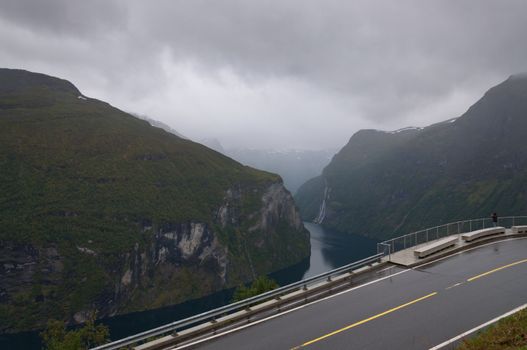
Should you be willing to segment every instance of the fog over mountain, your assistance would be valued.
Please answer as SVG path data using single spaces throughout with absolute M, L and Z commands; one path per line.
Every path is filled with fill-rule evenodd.
M 156 120 L 144 115 L 140 115 L 132 113 L 129 113 L 136 117 L 140 119 L 142 119 L 146 121 L 152 126 L 163 129 L 164 130 L 179 137 L 186 139 L 189 139 L 183 135 L 173 128 L 166 124 L 157 120 Z
M 310 179 L 320 174 L 325 166 L 329 164 L 330 160 L 338 149 L 312 150 L 284 149 L 262 149 L 240 148 L 233 148 L 225 149 L 218 139 L 212 138 L 200 140 L 200 143 L 216 151 L 228 156 L 241 163 L 255 168 L 275 173 L 281 176 L 287 189 L 294 194 L 300 186 Z
M 40 1 L 20 0 L 0 0 L 0 66 L 44 72 L 74 81 L 87 96 L 107 100 L 119 108 L 151 116 L 192 139 L 218 138 L 226 148 L 293 149 L 324 149 L 341 147 L 355 131 L 365 128 L 393 130 L 405 125 L 425 126 L 460 114 L 490 86 L 497 84 L 506 76 L 527 70 L 527 45 L 523 35 L 527 32 L 527 2 L 518 0 L 504 1 L 420 1 L 416 0 L 382 1 L 305 0 L 252 2 L 235 0 L 215 1 L 206 0 L 180 1 L 97 0 L 86 2 L 59 0 Z
M 291 193 L 295 193 L 301 185 L 311 178 L 320 174 L 325 166 L 328 165 L 332 157 L 337 151 L 333 149 L 321 150 L 304 150 L 288 149 L 280 150 L 239 148 L 237 149 L 227 149 L 225 154 L 242 163 L 256 168 L 276 173 L 282 177 L 285 186 Z

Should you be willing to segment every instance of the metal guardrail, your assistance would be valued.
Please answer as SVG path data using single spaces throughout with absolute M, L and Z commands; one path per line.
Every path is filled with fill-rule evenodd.
M 307 290 L 307 287 L 324 280 L 329 281 L 334 277 L 380 260 L 384 256 L 392 254 L 398 251 L 447 236 L 493 226 L 491 218 L 474 219 L 454 222 L 425 229 L 391 239 L 377 244 L 377 254 L 321 274 L 302 280 L 244 300 L 227 305 L 146 331 L 106 344 L 94 348 L 91 350 L 113 350 L 131 347 L 146 341 L 154 337 L 170 334 L 209 321 L 214 321 L 218 318 L 248 308 L 252 306 L 284 295 L 302 289 Z M 516 225 L 527 225 L 527 216 L 512 216 L 498 218 L 498 225 L 508 227 Z
M 488 227 L 492 227 L 492 218 L 481 218 L 454 222 L 421 230 L 385 241 L 377 244 L 377 252 L 384 255 L 390 255 L 396 252 L 434 240 L 448 236 L 472 231 Z M 498 226 L 510 227 L 516 225 L 527 225 L 527 216 L 509 216 L 498 218 Z
M 331 278 L 364 266 L 371 264 L 380 260 L 386 254 L 380 253 L 375 255 L 309 278 L 266 292 L 257 296 L 253 297 L 218 308 L 181 320 L 130 336 L 116 341 L 93 348 L 92 350 L 112 350 L 124 348 L 143 342 L 150 338 L 174 333 L 178 331 L 204 322 L 213 321 L 218 318 L 250 307 L 257 304 L 270 300 L 301 289 L 307 290 L 307 287 L 316 283 L 323 281 L 331 281 Z

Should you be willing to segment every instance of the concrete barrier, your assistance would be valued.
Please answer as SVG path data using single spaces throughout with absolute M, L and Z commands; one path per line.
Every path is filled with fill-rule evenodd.
M 511 229 L 513 234 L 523 233 L 527 233 L 527 225 L 523 226 L 512 226 Z
M 467 233 L 463 233 L 461 236 L 463 240 L 469 242 L 476 239 L 487 236 L 499 234 L 505 234 L 505 227 L 497 227 L 487 228 L 469 232 Z
M 452 237 L 448 237 L 438 240 L 434 242 L 418 248 L 413 251 L 416 257 L 422 258 L 435 253 L 446 248 L 455 245 L 458 241 L 457 235 Z

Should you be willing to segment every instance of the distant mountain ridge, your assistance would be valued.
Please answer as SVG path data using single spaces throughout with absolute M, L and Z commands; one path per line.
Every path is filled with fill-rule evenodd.
M 72 94 L 77 96 L 81 95 L 80 91 L 70 82 L 66 80 L 49 76 L 44 74 L 31 72 L 23 70 L 11 69 L 4 69 L 0 68 L 2 73 L 2 80 L 0 83 L 0 92 L 4 94 L 15 93 L 22 90 L 28 90 L 40 88 L 45 88 L 51 91 Z
M 247 167 L 201 145 L 176 136 L 98 100 L 83 96 L 73 84 L 61 79 L 20 70 L 0 69 L 0 333 L 42 328 L 50 318 L 63 319 L 75 323 L 83 322 L 94 309 L 102 317 L 165 306 L 200 297 L 297 263 L 309 256 L 309 234 L 303 225 L 290 193 L 285 189 L 279 176 Z
M 228 156 L 241 163 L 255 168 L 279 174 L 282 178 L 287 189 L 294 194 L 303 183 L 309 179 L 318 175 L 329 162 L 336 151 L 331 149 L 317 150 L 282 149 L 283 150 L 271 149 L 231 148 L 224 148 L 222 144 L 217 139 L 209 138 L 199 141 L 204 145 L 223 154 Z
M 501 213 L 525 213 L 527 209 L 527 144 L 524 139 L 527 134 L 527 75 L 522 74 L 513 76 L 491 89 L 461 117 L 452 119 L 423 128 L 402 129 L 398 132 L 385 132 L 373 130 L 362 130 L 353 135 L 348 143 L 333 159 L 320 176 L 310 180 L 301 187 L 295 197 L 304 219 L 321 221 L 323 225 L 344 232 L 351 232 L 382 239 L 421 228 L 460 219 L 487 216 L 493 211 Z
M 160 128 L 164 130 L 181 138 L 189 140 L 189 138 L 183 135 L 173 128 L 166 124 L 157 120 L 151 118 L 145 115 L 136 114 L 134 113 L 129 113 L 136 117 L 140 119 L 142 119 L 146 121 L 152 126 Z
M 239 149 L 227 149 L 224 153 L 243 164 L 267 171 L 279 174 L 284 179 L 284 184 L 289 191 L 294 194 L 303 183 L 310 178 L 320 173 L 324 167 L 328 164 L 335 152 L 332 150 L 297 150 L 293 149 L 283 150 L 247 149 L 237 148 Z

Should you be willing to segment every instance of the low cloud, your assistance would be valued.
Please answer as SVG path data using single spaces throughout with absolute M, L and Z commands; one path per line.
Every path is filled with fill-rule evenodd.
M 108 101 L 122 109 L 148 115 L 164 122 L 192 138 L 216 137 L 227 146 L 313 148 L 340 147 L 357 129 L 366 127 L 392 129 L 410 125 L 421 126 L 460 115 L 491 86 L 515 73 L 527 71 L 527 45 L 523 37 L 527 30 L 527 4 L 523 1 L 384 1 L 317 1 L 311 0 L 277 1 L 208 0 L 147 2 L 117 0 L 81 2 L 65 0 L 38 2 L 22 0 L 0 0 L 0 66 L 27 69 L 59 76 L 71 80 L 86 94 Z

